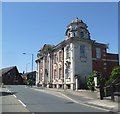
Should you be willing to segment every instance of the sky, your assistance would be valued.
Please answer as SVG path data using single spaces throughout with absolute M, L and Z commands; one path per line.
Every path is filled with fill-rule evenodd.
M 116 2 L 3 2 L 2 5 L 2 68 L 13 66 L 17 66 L 19 72 L 27 71 L 31 71 L 31 66 L 32 62 L 30 53 L 34 55 L 34 70 L 36 70 L 36 65 L 35 61 L 37 58 L 37 54 L 39 49 L 45 44 L 51 44 L 55 45 L 59 43 L 65 39 L 65 32 L 67 28 L 67 26 L 73 19 L 77 17 L 82 20 L 88 25 L 88 29 L 90 33 L 92 41 L 93 40 L 95 40 L 100 43 L 105 43 L 105 44 L 109 43 L 109 47 L 108 52 L 111 53 L 118 53 L 118 3 Z M 24 53 L 28 53 L 26 55 L 22 54 Z

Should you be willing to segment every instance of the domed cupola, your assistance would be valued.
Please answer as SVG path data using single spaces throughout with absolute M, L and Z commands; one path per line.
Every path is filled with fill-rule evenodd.
M 88 28 L 86 24 L 81 20 L 77 18 L 76 18 L 74 19 L 73 19 L 71 23 L 67 26 L 67 29 L 65 33 L 66 39 L 66 40 L 73 37 L 78 37 L 82 39 L 89 39 L 90 41 L 90 34 L 87 28 Z

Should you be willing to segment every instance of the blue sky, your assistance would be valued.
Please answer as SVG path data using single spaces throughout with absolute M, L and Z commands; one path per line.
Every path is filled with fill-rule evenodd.
M 98 41 L 96 42 L 105 43 L 109 43 L 109 47 L 108 52 L 111 53 L 118 53 L 118 3 L 116 2 L 95 2 L 74 2 L 66 2 L 61 3 L 49 2 L 16 2 L 17 3 L 12 2 L 10 3 L 4 2 L 2 5 L 2 67 L 17 66 L 19 71 L 21 72 L 26 71 L 26 67 L 28 72 L 29 71 L 31 70 L 31 56 L 29 55 L 23 55 L 24 52 L 34 54 L 34 60 L 34 62 L 36 58 L 38 50 L 46 43 L 54 44 L 54 45 L 64 40 L 65 36 L 65 31 L 67 26 L 72 20 L 73 19 L 77 17 L 83 20 L 88 26 L 88 28 L 91 34 L 91 39 Z M 36 65 L 35 62 L 34 63 L 34 70 L 36 69 Z

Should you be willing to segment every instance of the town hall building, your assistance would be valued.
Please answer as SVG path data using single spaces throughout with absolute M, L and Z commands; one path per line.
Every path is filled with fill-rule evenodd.
M 88 26 L 81 20 L 77 18 L 76 18 L 72 20 L 72 22 L 67 26 L 67 30 L 65 32 L 65 40 L 56 45 L 46 44 L 38 51 L 36 63 L 37 64 L 36 77 L 36 85 L 40 85 L 46 87 L 61 88 L 66 89 L 64 88 L 69 88 L 73 90 L 75 89 L 82 88 L 86 88 L 86 81 L 88 74 L 90 74 L 93 70 L 100 72 L 102 76 L 108 77 L 114 67 L 119 65 L 119 59 L 118 54 L 107 53 L 107 44 L 105 44 L 99 43 L 94 40 L 91 39 L 89 29 L 88 31 Z

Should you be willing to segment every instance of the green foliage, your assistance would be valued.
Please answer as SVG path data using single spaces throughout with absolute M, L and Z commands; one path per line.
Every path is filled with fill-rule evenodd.
M 120 66 L 115 67 L 112 71 L 111 76 L 112 79 L 115 79 L 120 76 Z
M 90 90 L 94 91 L 95 89 L 94 77 L 94 73 L 92 73 L 88 75 L 87 80 L 87 85 Z
M 111 78 L 105 82 L 106 87 L 107 86 L 111 84 L 112 83 L 112 79 Z
M 27 85 L 32 86 L 33 84 L 33 80 L 32 79 L 28 79 L 27 84 Z
M 104 84 L 105 82 L 105 78 L 101 75 L 102 74 L 97 71 L 93 71 L 92 73 L 88 75 L 87 80 L 87 85 L 90 90 L 94 91 L 95 90 L 95 86 L 94 77 L 98 76 L 97 77 L 97 86 L 99 86 L 101 82 L 102 83 Z
M 102 81 L 103 85 L 105 82 L 105 78 L 100 74 L 98 77 L 97 83 L 98 83 L 99 86 Z
M 110 85 L 112 82 L 114 80 L 118 77 L 120 77 L 120 66 L 116 66 L 118 67 L 113 68 L 113 70 L 112 70 L 110 78 L 106 81 L 106 85 Z

